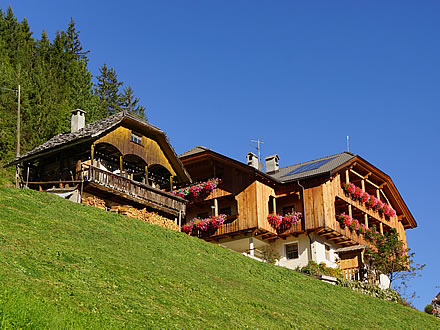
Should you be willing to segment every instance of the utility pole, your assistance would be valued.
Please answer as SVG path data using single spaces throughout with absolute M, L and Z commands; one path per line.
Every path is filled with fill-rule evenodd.
M 18 158 L 20 155 L 20 126 L 21 122 L 20 113 L 20 107 L 21 89 L 19 84 L 18 87 L 18 91 L 17 89 L 18 99 L 17 118 L 17 144 L 16 157 Z M 16 168 L 16 176 L 15 178 L 16 188 L 19 188 L 19 167 L 17 163 Z
M 0 87 L 0 89 L 15 92 L 18 98 L 17 119 L 17 138 L 16 155 L 17 159 L 20 155 L 20 121 L 21 123 L 20 116 L 20 106 L 21 100 L 20 102 L 21 96 L 21 87 L 19 84 L 17 90 L 13 89 L 6 88 Z M 19 186 L 19 167 L 17 163 L 16 167 L 15 184 L 18 189 Z

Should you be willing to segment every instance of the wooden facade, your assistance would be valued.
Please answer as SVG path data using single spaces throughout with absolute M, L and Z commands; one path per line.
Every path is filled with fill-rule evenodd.
M 222 185 L 201 201 L 188 204 L 187 221 L 197 217 L 219 214 L 224 207 L 231 205 L 233 220 L 227 222 L 214 233 L 203 239 L 225 242 L 225 239 L 238 239 L 242 237 L 254 237 L 268 242 L 312 234 L 326 242 L 330 242 L 341 248 L 368 244 L 363 235 L 342 226 L 337 220 L 338 214 L 345 213 L 357 219 L 368 228 L 375 226 L 379 232 L 385 233 L 395 227 L 401 240 L 406 244 L 405 230 L 416 227 L 416 223 L 390 178 L 367 162 L 357 156 L 341 166 L 330 171 L 326 175 L 304 178 L 291 182 L 282 182 L 252 167 L 236 161 L 205 148 L 196 153 L 181 156 L 182 161 L 191 175 L 195 182 L 217 177 L 223 179 Z M 387 203 L 396 210 L 396 215 L 391 217 L 386 216 L 368 207 L 363 203 L 354 199 L 344 191 L 343 186 L 346 182 L 350 182 L 372 195 Z M 268 223 L 267 216 L 272 213 L 283 214 L 287 211 L 302 212 L 302 220 L 284 232 L 278 232 Z M 351 254 L 340 252 L 340 267 L 347 273 L 347 277 L 354 277 L 355 269 L 362 267 L 362 259 L 357 259 L 356 265 Z
M 188 184 L 192 181 L 162 131 L 128 113 L 123 112 L 87 126 L 76 132 L 63 134 L 53 138 L 46 143 L 11 163 L 20 165 L 22 169 L 21 182 L 22 186 L 64 194 L 71 192 L 78 196 L 73 198 L 81 202 L 81 194 L 87 193 L 104 200 L 108 207 L 118 204 L 127 204 L 159 212 L 171 219 L 182 218 L 186 212 L 186 201 L 171 193 L 175 184 Z

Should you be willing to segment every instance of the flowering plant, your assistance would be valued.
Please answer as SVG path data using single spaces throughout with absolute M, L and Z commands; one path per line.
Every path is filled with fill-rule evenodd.
M 349 182 L 349 183 L 344 184 L 344 189 L 346 193 L 350 194 L 354 194 L 356 188 L 354 184 Z
M 267 219 L 270 225 L 274 228 L 275 228 L 278 233 L 283 232 L 287 230 L 293 225 L 297 223 L 300 219 L 301 217 L 301 213 L 299 212 L 292 212 L 294 213 L 289 213 L 284 216 L 283 216 L 276 214 L 269 214 L 267 218 Z
M 367 203 L 370 197 L 370 195 L 366 192 L 364 191 L 361 198 L 361 202 L 366 203 Z
M 381 214 L 383 214 L 389 217 L 392 217 L 396 215 L 396 211 L 389 205 L 383 202 L 379 199 L 372 195 L 370 195 L 365 191 L 358 187 L 357 187 L 352 183 L 345 183 L 343 186 L 344 191 L 349 194 L 355 199 L 363 203 L 368 207 L 378 211 Z
M 181 227 L 182 232 L 184 232 L 189 235 L 193 234 L 197 234 L 198 231 L 205 232 L 213 232 L 222 226 L 227 216 L 224 214 L 220 214 L 222 215 L 207 217 L 209 218 L 195 218 L 190 221 Z
M 364 192 L 361 188 L 357 187 L 355 189 L 354 195 L 353 193 L 355 199 L 360 200 L 361 200 Z
M 350 216 L 344 213 L 341 214 L 337 216 L 337 220 L 341 225 L 342 228 L 348 227 L 352 232 L 353 230 L 360 234 L 364 233 L 366 229 L 366 225 L 362 224 L 356 219 L 351 218 Z
M 217 178 L 213 178 L 205 182 L 198 183 L 194 185 L 173 191 L 173 194 L 180 197 L 189 199 L 192 198 L 197 198 L 205 194 L 208 194 L 216 188 L 218 187 L 218 186 L 221 182 L 221 180 Z

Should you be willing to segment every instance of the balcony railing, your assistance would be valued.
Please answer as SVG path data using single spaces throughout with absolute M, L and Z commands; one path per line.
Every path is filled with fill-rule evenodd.
M 153 187 L 98 168 L 93 166 L 89 166 L 83 171 L 84 179 L 87 182 L 94 183 L 100 186 L 122 193 L 135 200 L 148 206 L 176 215 L 178 215 L 181 210 L 184 214 L 186 210 L 186 200 L 172 194 Z

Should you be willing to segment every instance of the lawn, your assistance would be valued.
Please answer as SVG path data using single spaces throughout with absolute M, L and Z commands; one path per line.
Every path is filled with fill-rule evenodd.
M 188 328 L 440 328 L 440 321 L 426 314 L 400 305 L 357 293 L 345 288 L 330 285 L 290 270 L 258 262 L 210 243 L 134 219 L 66 201 L 58 197 L 35 191 L 0 187 L 0 327 L 41 328 L 137 328 L 141 327 Z

